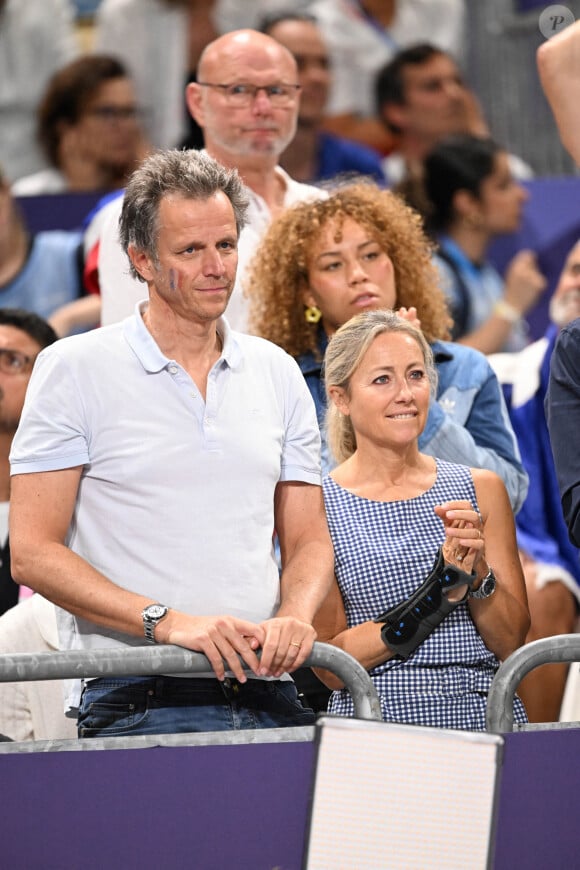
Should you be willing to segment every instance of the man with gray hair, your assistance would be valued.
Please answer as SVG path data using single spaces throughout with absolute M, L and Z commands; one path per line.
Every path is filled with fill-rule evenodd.
M 309 724 L 313 713 L 302 707 L 288 673 L 304 663 L 316 638 L 311 622 L 332 581 L 332 552 L 321 497 L 318 430 L 313 405 L 298 367 L 283 351 L 267 341 L 233 332 L 222 317 L 235 282 L 238 234 L 244 223 L 248 196 L 237 174 L 202 153 L 171 151 L 150 156 L 128 182 L 121 218 L 121 238 L 134 274 L 148 285 L 149 300 L 124 322 L 63 340 L 38 358 L 12 453 L 11 539 L 14 576 L 59 605 L 59 631 L 63 648 L 124 648 L 149 642 L 175 644 L 206 654 L 213 671 L 196 678 L 164 676 L 90 680 L 69 702 L 72 708 L 80 702 L 79 736 L 217 730 Z M 279 537 L 283 571 L 279 577 L 272 540 L 274 529 Z M 249 681 L 239 659 L 249 668 Z

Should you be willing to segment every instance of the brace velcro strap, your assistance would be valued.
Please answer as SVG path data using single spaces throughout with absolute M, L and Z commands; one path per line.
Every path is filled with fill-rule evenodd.
M 459 586 L 467 584 L 468 592 L 476 578 L 475 572 L 470 574 L 452 565 L 446 565 L 440 548 L 437 555 L 434 566 L 427 578 L 409 598 L 372 620 L 377 623 L 382 623 L 381 636 L 384 643 L 397 655 L 406 660 L 446 617 L 450 613 L 467 597 L 455 602 L 450 602 L 446 594 Z

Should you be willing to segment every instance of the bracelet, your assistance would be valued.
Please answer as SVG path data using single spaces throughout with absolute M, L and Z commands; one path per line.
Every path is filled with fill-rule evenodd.
M 503 300 L 498 300 L 493 307 L 493 314 L 498 317 L 512 324 L 518 322 L 522 317 L 521 313 L 511 304 Z

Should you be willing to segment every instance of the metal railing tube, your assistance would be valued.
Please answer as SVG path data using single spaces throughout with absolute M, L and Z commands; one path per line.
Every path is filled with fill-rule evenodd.
M 524 645 L 511 654 L 500 666 L 492 682 L 487 702 L 486 719 L 487 731 L 494 733 L 505 733 L 513 730 L 513 699 L 519 684 L 528 672 L 543 664 L 580 661 L 580 634 L 569 634 L 540 639 Z
M 165 673 L 181 674 L 206 672 L 211 669 L 205 655 L 172 645 L 161 645 L 116 649 L 61 651 L 46 653 L 0 654 L 0 682 L 7 682 L 113 676 L 142 676 Z M 363 719 L 381 719 L 380 705 L 375 688 L 367 672 L 352 656 L 337 648 L 327 644 L 315 643 L 312 653 L 304 664 L 328 669 L 338 676 L 352 695 L 356 717 Z

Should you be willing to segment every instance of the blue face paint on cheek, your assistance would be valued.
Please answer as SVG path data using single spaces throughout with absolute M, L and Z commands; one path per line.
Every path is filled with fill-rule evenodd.
M 178 283 L 177 276 L 175 270 L 170 269 L 169 276 L 169 289 L 173 292 L 177 289 Z

